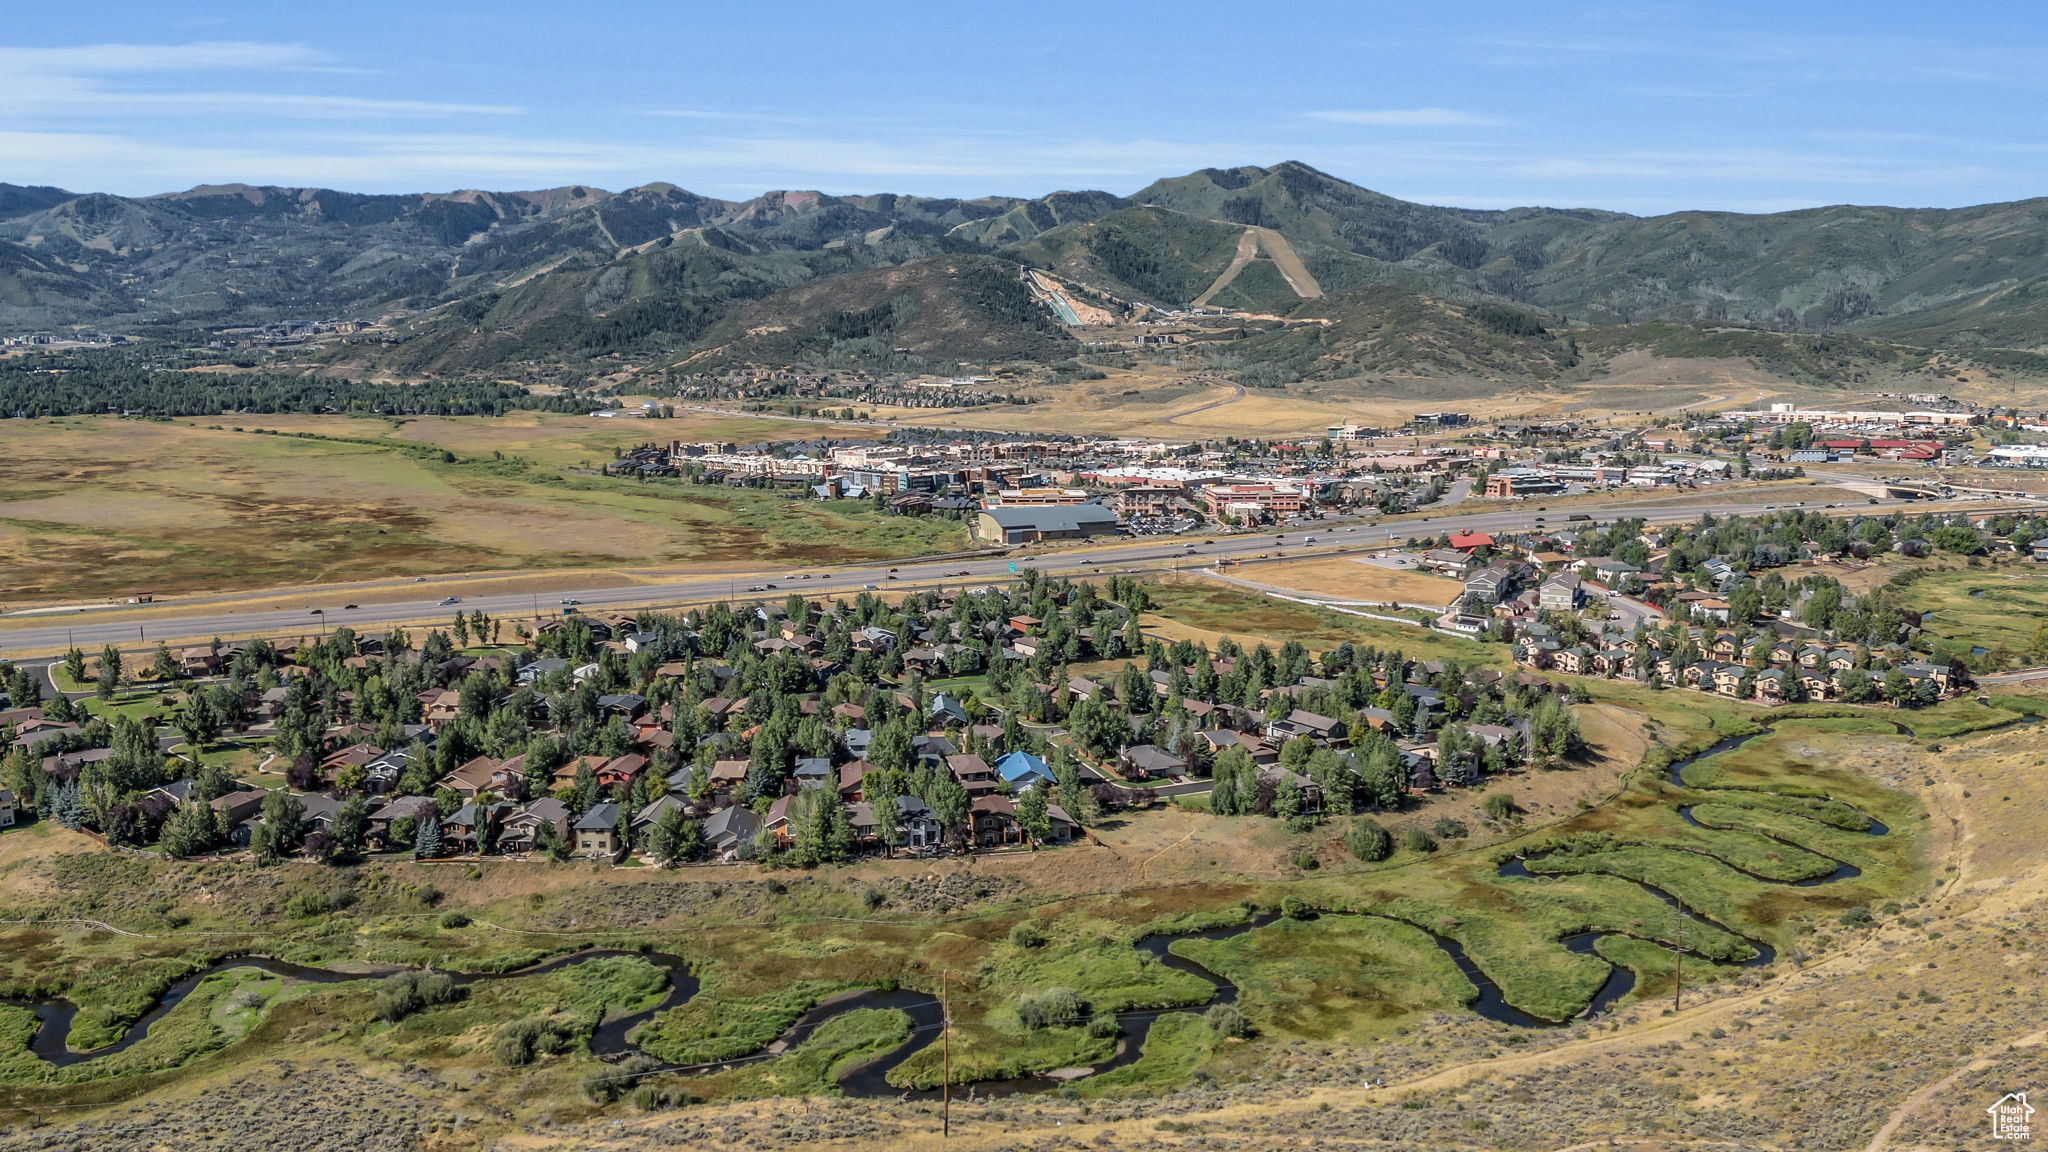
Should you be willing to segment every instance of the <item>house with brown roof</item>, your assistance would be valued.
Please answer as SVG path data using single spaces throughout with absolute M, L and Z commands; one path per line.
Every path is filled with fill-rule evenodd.
M 456 792 L 466 800 L 474 800 L 477 794 L 491 787 L 493 779 L 499 769 L 499 762 L 487 756 L 479 756 L 452 770 L 436 782 L 436 788 L 448 788 Z

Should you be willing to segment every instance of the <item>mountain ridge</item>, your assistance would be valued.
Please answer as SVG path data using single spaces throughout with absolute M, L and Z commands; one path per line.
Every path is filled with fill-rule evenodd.
M 1933 348 L 2048 350 L 2048 197 L 1952 209 L 1835 205 L 1759 214 L 1693 210 L 1647 217 L 1587 208 L 1466 209 L 1402 201 L 1293 160 L 1163 176 L 1128 196 L 1070 188 L 1035 197 L 946 197 L 785 189 L 729 201 L 656 180 L 616 192 L 581 183 L 543 189 L 379 194 L 226 182 L 136 198 L 0 183 L 0 325 L 19 329 L 68 325 L 216 327 L 267 319 L 389 315 L 429 342 L 396 357 L 408 370 L 481 369 L 497 354 L 571 358 L 655 343 L 687 350 L 740 310 L 770 329 L 784 300 L 798 329 L 822 299 L 849 315 L 889 306 L 894 316 L 1010 316 L 1008 306 L 960 311 L 934 305 L 944 261 L 973 256 L 1049 271 L 1129 305 L 1179 309 L 1212 290 L 1215 305 L 1260 313 L 1314 312 L 1293 281 L 1314 282 L 1350 324 L 1364 319 L 1343 300 L 1372 300 L 1406 316 L 1476 316 L 1479 305 L 1514 307 L 1553 327 L 1676 323 L 1907 341 Z M 1011 348 L 1042 359 L 1065 351 L 1013 316 L 1005 334 L 927 340 L 910 318 L 905 339 L 937 356 Z M 1243 238 L 1261 228 L 1285 241 L 1293 278 L 1272 267 L 1270 248 Z M 1450 310 L 1393 308 L 1393 292 L 1446 303 Z M 823 295 L 798 288 L 837 277 L 857 277 Z M 929 270 L 896 277 L 867 274 L 914 265 Z M 739 339 L 722 348 L 787 346 Z M 1351 348 L 1400 346 L 1377 337 Z

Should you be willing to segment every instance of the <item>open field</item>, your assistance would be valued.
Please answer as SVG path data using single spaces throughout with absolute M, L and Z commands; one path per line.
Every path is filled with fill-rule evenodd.
M 1450 605 L 1463 594 L 1462 582 L 1424 572 L 1383 567 L 1355 557 L 1315 560 L 1287 561 L 1226 569 L 1229 574 L 1265 585 L 1336 599 L 1376 602 Z
M 1157 609 L 1143 618 L 1146 633 L 1170 640 L 1188 639 L 1211 646 L 1226 635 L 1245 645 L 1262 641 L 1275 645 L 1294 639 L 1317 651 L 1345 642 L 1399 649 L 1418 659 L 1448 658 L 1499 663 L 1505 658 L 1497 648 L 1416 627 L 1412 628 L 1281 601 L 1196 576 L 1183 576 L 1159 582 L 1152 591 Z M 1256 576 L 1261 567 L 1240 570 Z
M 1560 412 L 1569 395 L 1539 391 L 1506 392 L 1498 381 L 1403 378 L 1395 380 L 1307 382 L 1280 389 L 1247 389 L 1235 400 L 1236 388 L 1212 375 L 1193 375 L 1162 365 L 1146 365 L 1133 369 L 1107 369 L 1105 379 L 1075 382 L 1042 392 L 1034 404 L 937 412 L 921 409 L 873 408 L 875 417 L 899 423 L 1025 431 L 1081 432 L 1185 438 L 1233 435 L 1265 436 L 1319 433 L 1332 424 L 1358 423 L 1398 425 L 1416 412 L 1452 404 L 1483 417 L 1513 417 Z
M 717 415 L 684 409 L 669 419 L 606 418 L 517 409 L 496 417 L 362 417 L 286 414 L 248 414 L 210 419 L 189 418 L 179 422 L 197 428 L 232 422 L 248 429 L 365 439 L 381 439 L 405 445 L 428 445 L 466 454 L 519 456 L 551 468 L 594 467 L 612 458 L 615 451 L 648 442 L 687 441 L 728 441 L 740 444 L 812 434 L 852 439 L 875 438 L 885 431 L 869 425 L 790 422 L 786 420 Z
M 1284 389 L 1250 389 L 1233 401 L 1234 388 L 1192 359 L 1187 369 L 1167 363 L 1142 363 L 1130 368 L 1104 368 L 1105 378 L 1030 390 L 1038 402 L 1022 407 L 990 407 L 938 413 L 922 409 L 873 408 L 876 418 L 901 423 L 1027 431 L 1055 431 L 1179 437 L 1313 434 L 1333 424 L 1356 423 L 1396 426 L 1418 412 L 1451 406 L 1483 418 L 1602 417 L 1728 408 L 1798 393 L 1837 402 L 1841 394 L 1788 383 L 1741 360 L 1667 359 L 1636 351 L 1621 354 L 1596 378 L 1548 384 L 1504 385 L 1500 380 L 1391 374 L 1290 384 Z
M 1922 625 L 1931 633 L 1953 641 L 2009 653 L 2028 654 L 2032 663 L 2043 653 L 2034 651 L 2036 637 L 2048 619 L 2048 568 L 2029 560 L 2017 560 L 1983 567 L 1949 567 L 1929 571 L 1909 585 L 1904 594 L 1907 602 L 1929 613 Z
M 733 561 L 880 558 L 948 550 L 964 543 L 964 530 L 948 521 L 883 516 L 856 505 L 821 504 L 758 491 L 564 476 L 551 468 L 458 454 L 453 462 L 416 446 L 263 435 L 187 425 L 72 418 L 13 425 L 0 434 L 0 562 L 8 569 L 10 605 L 88 600 L 140 590 L 181 592 L 336 582 L 365 577 L 508 569 L 606 568 Z M 325 420 L 332 436 L 364 423 L 381 435 L 384 422 Z M 558 458 L 590 447 L 572 437 L 548 450 Z M 449 442 L 474 434 L 469 424 L 443 421 Z

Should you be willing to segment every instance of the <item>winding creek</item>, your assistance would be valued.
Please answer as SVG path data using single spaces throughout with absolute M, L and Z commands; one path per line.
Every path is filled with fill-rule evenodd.
M 844 993 L 814 1005 L 761 1052 L 697 1066 L 663 1063 L 653 1071 L 703 1074 L 794 1050 L 827 1022 L 853 1011 L 872 1008 L 899 1011 L 909 1020 L 909 1038 L 839 1077 L 839 1087 L 850 1096 L 918 1097 L 937 1093 L 909 1091 L 888 1084 L 888 1074 L 938 1039 L 942 1021 L 941 1002 L 930 994 L 905 988 Z M 1266 926 L 1279 917 L 1266 912 L 1236 924 L 1202 930 L 1144 936 L 1133 945 L 1168 968 L 1201 978 L 1213 993 L 1200 1004 L 1119 1012 L 1119 1031 L 1113 1056 L 1088 1068 L 960 1085 L 982 1096 L 1038 1091 L 1133 1063 L 1139 1058 L 1154 1023 L 1164 1015 L 1199 1011 L 1237 999 L 1238 989 L 1229 980 L 1170 950 L 1175 940 L 1222 940 Z M 72 1052 L 66 1044 L 78 1008 L 66 999 L 0 1001 L 34 1010 L 37 1021 L 31 1052 L 55 1067 L 67 1067 L 107 1057 L 137 1044 L 209 975 L 245 966 L 305 983 L 332 984 L 378 978 L 398 969 L 350 971 L 313 967 L 260 956 L 227 958 L 177 981 L 113 1043 L 88 1052 Z M 459 986 L 540 975 L 603 957 L 631 955 L 663 969 L 670 985 L 657 1005 L 605 1020 L 591 1034 L 587 1046 L 598 1057 L 613 1061 L 642 1051 L 630 1039 L 632 1032 L 657 1014 L 692 1000 L 701 985 L 683 958 L 661 952 L 588 949 L 502 973 L 446 972 Z M 1558 1027 L 1567 1022 L 1538 1017 L 1512 1005 L 1457 941 L 1415 922 L 1377 913 L 1325 911 L 1324 916 L 1373 916 L 1422 931 L 1474 987 L 1470 1009 L 1485 1018 L 1518 1028 Z M 1732 750 L 1771 731 L 1767 728 L 1720 742 L 1694 756 L 1675 761 L 1667 772 L 1671 784 L 1697 793 L 1736 793 L 1741 789 L 1700 788 L 1683 782 L 1683 771 L 1694 763 Z M 1637 976 L 1630 968 L 1609 962 L 1609 975 L 1578 1018 L 1599 1015 L 1633 990 Z M 1685 914 L 1747 943 L 1754 954 L 1737 965 L 1746 968 L 1770 964 L 1777 955 L 1769 945 L 1689 909 Z M 1531 872 L 1527 864 L 1540 856 L 1510 858 L 1498 865 L 1498 876 L 1513 883 L 1546 883 L 1555 878 Z M 1805 886 L 1838 882 L 1861 874 L 1855 867 L 1839 860 L 1834 873 L 1792 883 L 1734 869 L 1762 884 Z M 1570 952 L 1602 959 L 1595 950 L 1600 938 L 1625 933 L 1594 929 L 1565 936 L 1558 942 Z M 1676 911 L 1678 899 L 1657 887 L 1610 871 L 1598 873 L 1634 883 Z M 1865 814 L 1867 836 L 1886 836 L 1891 830 Z M 1678 812 L 1687 823 L 1706 829 L 1686 804 Z M 1817 856 L 1813 849 L 1758 832 L 1779 843 Z M 1693 953 L 1709 963 L 1729 963 L 1701 953 Z

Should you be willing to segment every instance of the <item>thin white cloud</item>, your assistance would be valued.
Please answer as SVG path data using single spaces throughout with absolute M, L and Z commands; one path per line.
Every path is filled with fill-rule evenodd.
M 1303 118 L 1326 123 L 1381 127 L 1465 127 L 1501 125 L 1508 122 L 1499 117 L 1445 108 L 1424 107 L 1405 109 L 1389 109 L 1319 110 L 1301 113 Z
M 1768 149 L 1670 149 L 1554 156 L 1508 164 L 1509 174 L 1530 179 L 1570 179 L 1735 180 L 1789 184 L 1858 185 L 1900 187 L 1929 186 L 1987 180 L 2003 175 L 1989 168 L 1968 165 L 1931 166 Z
M 191 76 L 203 76 L 210 82 L 237 76 L 291 76 L 353 72 L 316 50 L 301 44 L 220 41 L 170 45 L 108 44 L 54 48 L 0 47 L 0 113 L 21 122 L 82 122 L 117 117 L 238 114 L 254 117 L 317 119 L 506 115 L 522 111 L 517 106 L 293 91 L 186 90 L 183 86 Z
M 292 70 L 328 67 L 327 56 L 303 44 L 235 41 L 209 41 L 170 45 L 112 43 L 61 47 L 0 47 L 0 76 L 38 75 L 64 77 L 190 71 L 237 70 Z

